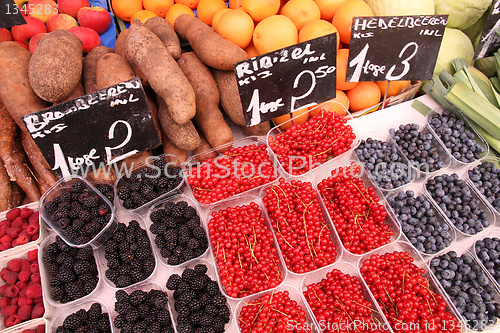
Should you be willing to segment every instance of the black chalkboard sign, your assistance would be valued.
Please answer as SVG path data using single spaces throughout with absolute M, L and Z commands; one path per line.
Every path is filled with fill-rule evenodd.
M 392 16 L 370 17 L 353 17 L 352 22 L 352 29 L 349 50 L 349 59 L 346 80 L 350 82 L 373 81 L 422 80 L 430 80 L 432 76 L 447 20 L 448 15 L 427 15 L 423 16 Z
M 252 126 L 299 109 L 317 104 L 335 97 L 336 89 L 336 34 L 331 34 L 304 42 L 240 62 L 235 65 L 235 73 L 246 122 L 246 126 Z
M 140 79 L 136 78 L 51 107 L 26 116 L 22 118 L 25 126 L 53 170 L 60 176 L 67 176 L 71 174 L 81 174 L 95 170 L 118 161 L 134 154 L 160 145 L 161 143 Z
M 492 5 L 490 13 L 489 13 L 475 52 L 474 59 L 477 59 L 492 56 L 500 47 L 500 35 L 496 31 L 496 29 L 500 28 L 500 0 L 495 0 Z
M 26 24 L 26 22 L 22 15 L 20 10 L 13 0 L 0 0 L 0 28 L 6 28 L 19 25 Z

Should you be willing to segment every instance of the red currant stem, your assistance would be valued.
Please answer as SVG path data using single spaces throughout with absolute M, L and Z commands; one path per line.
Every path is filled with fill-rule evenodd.
M 351 183 L 358 191 L 360 193 L 367 203 L 370 203 L 370 199 L 369 201 L 365 196 L 365 193 L 361 191 L 361 189 L 353 182 L 349 178 L 349 183 Z M 372 198 L 370 198 L 372 203 L 374 203 Z
M 286 239 L 282 234 L 281 231 L 279 234 L 282 238 L 285 243 L 291 248 L 294 249 L 294 248 Z
M 270 188 L 272 192 L 273 192 L 276 197 L 277 201 L 277 207 L 280 211 L 281 210 L 279 196 L 276 191 L 275 191 L 273 187 Z
M 243 269 L 240 253 L 238 251 L 238 258 L 240 266 L 240 269 L 244 270 Z
M 304 205 L 303 218 L 304 227 L 306 240 L 310 253 L 313 258 L 317 256 L 316 252 L 313 247 L 311 250 L 311 246 L 310 244 L 307 230 L 306 215 L 306 211 L 308 211 L 308 207 L 313 203 L 311 202 L 306 206 L 302 200 L 300 200 L 303 205 Z M 295 191 L 294 194 L 296 194 Z M 314 251 L 314 255 L 313 253 Z
M 318 244 L 320 244 L 321 240 L 321 236 L 324 229 L 327 228 L 325 224 L 323 224 L 323 225 L 318 236 Z
M 426 300 L 428 304 L 431 315 L 432 316 L 433 316 L 433 312 L 430 304 L 428 299 L 426 297 Z
M 211 189 L 206 189 L 198 187 L 195 187 L 195 192 L 196 190 L 203 191 L 211 191 Z
M 315 131 L 314 130 L 312 134 L 315 134 L 317 130 L 321 127 L 321 128 L 320 132 L 324 132 L 323 131 L 326 126 L 326 122 L 325 124 L 318 126 Z
M 320 303 L 321 301 L 321 300 L 317 294 L 315 289 L 314 288 L 310 288 L 312 289 L 312 291 L 318 300 Z M 306 288 L 308 287 L 304 284 L 306 287 Z
M 249 249 L 251 256 L 252 256 L 258 265 L 259 262 L 254 253 L 251 245 L 250 244 L 250 243 L 246 235 L 244 235 L 245 241 Z
M 404 269 L 403 273 L 402 288 L 402 292 L 404 295 L 405 283 L 406 269 L 405 271 Z
M 345 308 L 343 303 L 340 301 L 336 295 L 333 295 L 337 303 L 339 303 L 339 304 L 341 308 L 345 313 L 350 321 L 353 323 L 355 323 L 354 322 L 348 312 Z M 356 325 L 353 327 L 357 330 L 356 331 L 360 332 Z
M 218 240 L 217 242 L 217 246 L 216 253 L 215 257 L 218 257 L 220 244 Z
M 238 319 L 238 320 L 244 324 L 247 325 L 247 324 L 243 319 L 242 320 L 240 316 Z
M 361 230 L 363 233 L 364 231 L 362 227 L 361 224 L 358 220 L 358 218 L 359 214 L 354 214 L 354 213 L 350 207 L 347 207 L 351 213 L 353 215 L 355 224 L 357 224 Z

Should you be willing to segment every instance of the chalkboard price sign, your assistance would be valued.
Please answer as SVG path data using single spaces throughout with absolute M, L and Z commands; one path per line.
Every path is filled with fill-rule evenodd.
M 335 98 L 336 72 L 336 34 L 331 34 L 242 61 L 235 65 L 235 73 L 247 127 L 252 126 L 296 110 L 316 104 L 330 99 Z
M 427 15 L 425 16 L 392 16 L 370 17 L 353 17 L 352 22 L 352 28 L 349 51 L 349 57 L 346 80 L 350 82 L 373 81 L 422 80 L 431 80 L 447 20 L 448 15 Z
M 143 151 L 160 145 L 161 141 L 155 124 L 143 89 L 139 79 L 136 78 L 51 107 L 26 116 L 22 119 L 27 130 L 56 174 L 63 177 L 75 174 L 89 173 Z
M 26 21 L 21 14 L 21 10 L 13 0 L 0 0 L 0 28 L 6 28 L 18 25 L 26 24 Z
M 492 5 L 490 13 L 489 13 L 475 52 L 474 59 L 477 59 L 492 56 L 500 47 L 500 35 L 495 31 L 500 28 L 500 0 L 495 0 Z

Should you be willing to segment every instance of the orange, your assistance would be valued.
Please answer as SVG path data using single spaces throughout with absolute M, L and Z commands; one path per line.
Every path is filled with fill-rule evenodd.
M 293 124 L 289 122 L 285 124 L 282 124 L 291 119 L 290 117 L 290 113 L 283 115 L 273 119 L 273 120 L 278 127 L 279 125 L 281 130 L 285 130 L 289 128 L 293 125 L 302 124 L 303 124 L 307 121 L 309 116 L 308 109 L 307 107 L 292 112 Z
M 307 23 L 316 20 L 320 19 L 321 15 L 319 8 L 313 0 L 290 0 L 285 4 L 281 10 L 280 14 L 289 17 L 293 21 L 296 26 L 298 31 Z
M 254 21 L 259 22 L 266 18 L 277 14 L 280 8 L 280 0 L 243 0 L 242 4 L 244 11 L 248 13 L 252 17 Z
M 406 86 L 411 82 L 409 81 L 390 81 L 389 89 L 387 95 L 388 97 L 398 95 L 401 90 L 401 89 Z M 377 81 L 376 84 L 378 85 L 381 92 L 381 93 L 382 98 L 385 94 L 387 87 L 388 81 Z
M 259 55 L 277 50 L 289 46 L 293 45 L 298 43 L 298 33 L 295 25 L 289 18 L 283 15 L 274 15 L 269 17 L 268 17 L 258 23 L 253 32 L 253 42 L 259 54 Z
M 145 23 L 149 18 L 158 16 L 153 12 L 148 10 L 142 10 L 138 11 L 132 15 L 130 23 L 131 22 L 132 24 L 134 19 L 138 19 L 143 23 Z
M 316 106 L 310 110 L 311 117 L 316 115 L 322 110 L 328 111 L 330 112 L 334 112 L 340 115 L 345 115 L 349 109 L 349 99 L 344 91 L 340 90 L 336 90 L 336 97 L 330 100 L 321 103 Z
M 199 2 L 199 0 L 175 0 L 175 3 L 178 4 L 183 4 L 187 6 L 191 9 L 196 9 Z
M 336 85 L 336 89 L 347 90 L 351 89 L 356 86 L 359 82 L 345 82 L 348 63 L 349 49 L 339 49 L 337 52 L 337 57 L 336 61 L 337 61 Z
M 321 14 L 321 18 L 328 21 L 332 21 L 332 20 L 337 9 L 340 5 L 341 4 L 347 0 L 314 0 L 318 6 L 320 10 Z
M 220 10 L 213 16 L 212 21 L 212 26 L 217 33 L 217 28 L 218 22 L 221 16 L 226 12 L 232 10 L 229 8 L 225 8 Z
M 253 41 L 251 41 L 248 46 L 244 49 L 247 54 L 248 54 L 249 58 L 251 58 L 259 55 L 259 54 L 256 49 L 253 43 Z
M 188 6 L 181 4 L 173 4 L 169 9 L 166 14 L 165 19 L 169 22 L 172 27 L 174 27 L 174 23 L 177 17 L 182 14 L 187 14 L 192 16 L 195 17 L 194 13 L 193 12 Z
M 143 3 L 144 9 L 149 10 L 153 12 L 158 16 L 164 18 L 169 8 L 174 4 L 174 0 L 143 0 Z
M 306 23 L 299 32 L 299 43 L 302 42 L 323 36 L 334 33 L 337 33 L 337 44 L 336 42 L 337 49 L 339 48 L 340 40 L 338 36 L 338 32 L 336 28 L 330 22 L 320 19 L 321 20 L 316 20 Z
M 254 23 L 250 15 L 240 9 L 230 9 L 221 16 L 217 24 L 217 32 L 225 38 L 231 41 L 240 47 L 244 49 L 249 45 L 252 40 L 254 27 Z
M 346 92 L 347 97 L 349 98 L 350 106 L 349 110 L 353 112 L 360 111 L 375 105 L 379 103 L 381 98 L 381 94 L 377 84 L 373 82 L 368 81 L 366 82 L 359 82 L 355 87 L 351 89 Z
M 374 14 L 370 7 L 362 0 L 347 0 L 340 5 L 337 9 L 333 18 L 332 23 L 337 29 L 339 33 L 341 41 L 346 44 L 350 44 L 351 29 L 352 21 L 352 17 L 365 16 L 374 16 Z
M 212 25 L 212 21 L 213 17 L 218 11 L 222 9 L 227 8 L 226 3 L 222 0 L 200 0 L 197 7 L 197 17 L 203 22 L 210 26 Z
M 242 8 L 243 6 L 243 0 L 229 0 L 229 8 L 233 9 Z
M 112 8 L 115 14 L 121 19 L 128 22 L 130 21 L 133 14 L 138 11 L 142 10 L 143 8 L 142 0 L 112 0 Z

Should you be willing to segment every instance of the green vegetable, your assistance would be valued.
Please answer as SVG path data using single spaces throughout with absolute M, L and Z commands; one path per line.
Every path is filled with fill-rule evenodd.
M 468 67 L 473 64 L 474 49 L 472 43 L 468 37 L 460 30 L 446 27 L 445 30 L 434 70 L 434 76 L 439 75 L 444 70 L 450 73 L 455 73 L 451 62 L 456 58 L 464 58 Z
M 464 30 L 470 27 L 479 20 L 479 19 L 492 3 L 492 0 L 435 0 L 435 12 L 437 15 L 448 14 L 449 18 L 447 27 Z
M 497 74 L 496 73 L 495 64 L 496 60 L 494 56 L 484 58 L 476 59 L 474 63 L 474 66 L 487 76 L 490 77 Z
M 413 0 L 403 0 L 399 1 L 389 0 L 364 0 L 370 6 L 376 16 L 388 16 L 411 15 L 432 15 L 435 13 L 433 0 L 421 0 L 417 1 Z

